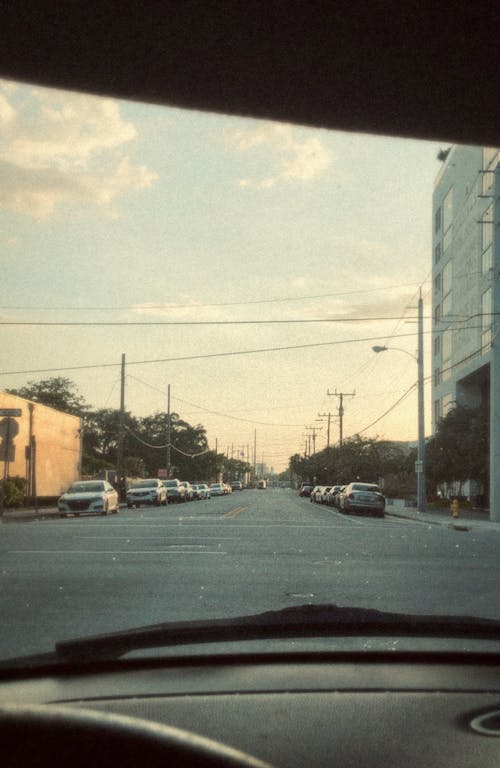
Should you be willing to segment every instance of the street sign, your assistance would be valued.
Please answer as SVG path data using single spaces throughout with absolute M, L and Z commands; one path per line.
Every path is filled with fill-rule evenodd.
M 423 469 L 423 461 L 417 461 L 419 460 L 415 461 L 415 472 L 418 473 L 422 473 Z
M 20 417 L 22 414 L 22 409 L 16 408 L 0 408 L 0 417 Z

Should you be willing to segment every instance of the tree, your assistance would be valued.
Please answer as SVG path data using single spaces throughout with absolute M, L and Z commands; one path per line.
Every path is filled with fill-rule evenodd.
M 475 480 L 484 487 L 488 487 L 489 465 L 489 408 L 484 404 L 476 408 L 457 405 L 443 418 L 438 422 L 435 436 L 429 440 L 426 449 L 426 476 L 430 487 L 445 483 L 459 483 L 460 487 L 466 480 Z
M 82 417 L 88 411 L 89 407 L 85 402 L 83 397 L 76 393 L 76 384 L 69 379 L 64 377 L 53 377 L 38 382 L 30 381 L 26 386 L 15 389 L 6 389 L 7 393 L 19 396 L 26 399 L 46 405 L 60 411 Z

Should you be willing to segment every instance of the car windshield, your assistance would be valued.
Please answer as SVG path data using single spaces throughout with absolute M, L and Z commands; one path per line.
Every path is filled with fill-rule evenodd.
M 2 567 L 0 659 L 50 650 L 57 641 L 167 622 L 208 620 L 323 605 L 396 613 L 500 620 L 500 487 L 497 482 L 500 442 L 499 389 L 500 153 L 496 148 L 341 132 L 280 122 L 181 109 L 0 80 L 0 243 L 4 266 L 0 296 L 0 454 Z M 60 499 L 68 494 L 100 492 L 115 487 L 120 506 L 108 494 L 95 504 Z M 159 492 L 135 499 L 128 489 L 157 487 Z
M 104 484 L 101 482 L 89 482 L 87 483 L 75 483 L 70 486 L 67 492 L 71 494 L 80 493 L 89 493 L 102 492 L 104 489 Z

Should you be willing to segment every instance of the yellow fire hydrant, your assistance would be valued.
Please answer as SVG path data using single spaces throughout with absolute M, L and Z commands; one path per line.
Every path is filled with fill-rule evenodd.
M 454 498 L 451 503 L 451 507 L 452 517 L 455 518 L 459 518 L 459 502 L 457 498 Z

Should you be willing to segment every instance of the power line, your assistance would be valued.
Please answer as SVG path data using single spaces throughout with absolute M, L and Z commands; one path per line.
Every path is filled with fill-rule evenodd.
M 127 361 L 127 366 L 153 364 L 233 356 L 256 354 L 269 352 L 295 350 L 340 345 L 358 342 L 378 341 L 385 337 L 378 336 L 355 339 L 345 339 L 327 342 L 319 342 L 297 345 L 293 345 L 224 352 L 202 354 L 177 357 L 161 358 L 133 361 Z M 111 363 L 92 364 L 73 366 L 63 366 L 47 368 L 31 369 L 8 371 L 0 371 L 0 375 L 20 375 L 38 373 L 45 373 L 61 371 L 90 370 L 119 367 L 120 363 L 115 362 Z M 413 337 L 417 334 L 413 332 L 405 334 L 400 334 L 397 338 Z
M 389 316 L 362 317 L 356 316 L 354 317 L 310 318 L 292 319 L 262 319 L 240 320 L 217 320 L 195 321 L 185 320 L 165 321 L 161 320 L 149 321 L 6 321 L 0 320 L 0 326 L 39 327 L 106 327 L 113 326 L 120 327 L 147 326 L 214 326 L 237 325 L 262 325 L 330 323 L 351 323 L 389 321 L 400 319 Z M 462 321 L 469 318 L 458 316 Z M 424 319 L 431 319 L 430 316 Z
M 16 305 L 0 305 L 0 309 L 17 310 L 30 310 L 34 309 L 44 311 L 118 311 L 144 309 L 169 309 L 188 308 L 197 309 L 205 307 L 215 307 L 238 306 L 272 303 L 282 303 L 359 294 L 383 291 L 404 287 L 413 286 L 417 283 L 405 283 L 383 287 L 340 292 L 327 293 L 297 297 L 282 297 L 271 299 L 264 299 L 241 301 L 192 304 L 161 304 L 137 305 L 117 305 L 113 307 L 91 306 L 84 307 L 66 306 L 35 307 Z

